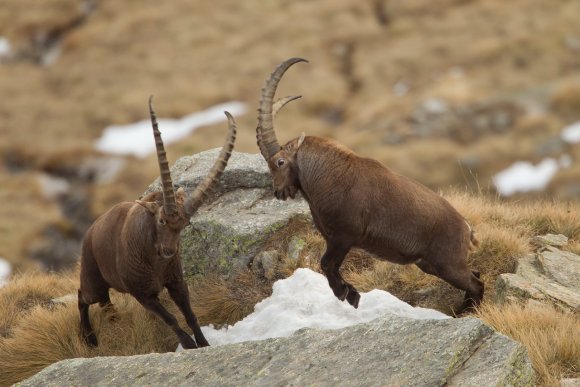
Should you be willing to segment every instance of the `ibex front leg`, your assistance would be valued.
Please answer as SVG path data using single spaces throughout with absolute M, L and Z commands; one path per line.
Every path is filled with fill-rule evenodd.
M 192 330 L 198 346 L 201 347 L 209 346 L 209 344 L 205 338 L 201 330 L 196 317 L 191 308 L 188 289 L 186 284 L 182 281 L 176 283 L 168 284 L 167 288 L 172 299 L 179 308 L 184 316 L 188 325 Z
M 321 267 L 327 277 L 330 286 L 336 297 L 342 301 L 347 300 L 353 307 L 358 308 L 360 297 L 360 295 L 354 287 L 345 281 L 340 274 L 339 270 L 351 246 L 349 246 L 327 240 L 327 249 L 321 260 Z
M 189 334 L 180 328 L 177 321 L 175 317 L 164 308 L 161 304 L 157 296 L 152 296 L 148 297 L 140 297 L 136 299 L 147 309 L 159 316 L 168 325 L 169 325 L 178 337 L 179 341 L 184 349 L 190 349 L 197 348 L 196 344 Z

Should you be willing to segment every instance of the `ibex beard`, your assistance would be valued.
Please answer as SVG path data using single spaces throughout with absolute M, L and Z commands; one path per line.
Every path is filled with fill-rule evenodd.
M 471 228 L 464 218 L 442 197 L 418 182 L 394 172 L 377 161 L 359 156 L 347 148 L 329 139 L 302 135 L 280 147 L 273 126 L 274 107 L 273 100 L 278 83 L 287 69 L 297 62 L 307 62 L 300 58 L 292 58 L 279 65 L 270 76 L 262 90 L 257 127 L 257 144 L 271 171 L 274 194 L 279 199 L 294 198 L 299 190 L 309 205 L 315 225 L 326 241 L 327 249 L 321 260 L 321 266 L 335 295 L 341 300 L 346 300 L 356 308 L 360 299 L 359 292 L 342 278 L 339 269 L 348 252 L 354 247 L 362 248 L 380 259 L 400 264 L 415 264 L 424 272 L 439 277 L 455 287 L 465 291 L 464 301 L 458 312 L 480 305 L 484 292 L 484 284 L 479 278 L 479 273 L 469 269 L 466 260 L 469 250 L 478 243 Z M 287 97 L 288 102 L 298 97 Z

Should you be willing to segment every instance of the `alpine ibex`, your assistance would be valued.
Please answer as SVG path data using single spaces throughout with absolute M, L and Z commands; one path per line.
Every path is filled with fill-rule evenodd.
M 359 156 L 345 147 L 331 140 L 313 136 L 302 136 L 289 141 L 281 148 L 276 138 L 273 123 L 273 100 L 279 81 L 288 68 L 299 62 L 308 62 L 300 58 L 292 58 L 279 65 L 267 80 L 260 99 L 257 132 L 257 142 L 272 174 L 274 195 L 279 199 L 294 198 L 299 190 L 309 205 L 315 225 L 326 241 L 327 249 L 321 260 L 321 266 L 335 295 L 341 300 L 347 300 L 354 308 L 358 307 L 360 296 L 356 289 L 342 278 L 339 269 L 346 255 L 352 247 L 361 248 L 373 254 L 378 258 L 400 264 L 415 264 L 424 272 L 439 277 L 455 287 L 466 291 L 462 309 L 480 304 L 485 289 L 478 272 L 469 271 L 466 260 L 470 247 L 478 242 L 466 220 L 443 198 L 416 181 L 395 173 L 377 161 Z
M 108 294 L 110 288 L 130 294 L 147 309 L 156 314 L 176 333 L 182 346 L 187 349 L 209 345 L 202 332 L 190 305 L 188 289 L 183 277 L 180 259 L 180 233 L 189 223 L 190 219 L 213 189 L 226 166 L 234 145 L 236 134 L 236 125 L 232 116 L 226 111 L 229 127 L 227 139 L 212 169 L 190 196 L 186 197 L 183 187 L 174 191 L 165 151 L 150 98 L 149 107 L 155 141 L 163 191 L 150 193 L 141 200 L 119 203 L 97 219 L 88 230 L 82 244 L 80 287 L 78 294 L 78 305 L 80 313 L 80 332 L 87 345 L 97 346 L 97 338 L 91 326 L 88 313 L 90 305 L 98 302 L 101 307 L 113 308 Z M 158 295 L 164 287 L 183 314 L 195 337 L 195 342 L 178 324 L 177 319 L 161 305 Z

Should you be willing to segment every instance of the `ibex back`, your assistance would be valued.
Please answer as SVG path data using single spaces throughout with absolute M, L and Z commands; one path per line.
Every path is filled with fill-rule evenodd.
M 163 191 L 152 193 L 139 200 L 117 204 L 96 220 L 87 232 L 82 245 L 80 284 L 78 295 L 81 336 L 89 345 L 96 346 L 98 341 L 90 323 L 88 311 L 91 304 L 97 303 L 110 310 L 112 306 L 109 296 L 109 288 L 134 296 L 143 306 L 163 319 L 177 335 L 181 344 L 186 349 L 209 345 L 202 332 L 191 308 L 187 286 L 183 278 L 179 253 L 180 233 L 214 187 L 225 168 L 232 151 L 236 134 L 236 126 L 232 116 L 226 112 L 229 124 L 228 137 L 212 169 L 188 198 L 181 187 L 175 194 L 162 140 L 150 99 L 149 106 L 157 152 Z M 161 305 L 158 296 L 164 287 L 168 289 L 169 294 L 184 316 L 195 337 L 195 342 L 178 324 L 176 318 Z
M 276 138 L 273 123 L 273 100 L 278 83 L 287 69 L 295 63 L 307 61 L 299 58 L 292 58 L 280 64 L 272 74 L 263 89 L 259 109 L 257 132 L 257 142 L 272 174 L 274 194 L 279 199 L 294 198 L 299 190 L 308 203 L 316 226 L 326 241 L 327 249 L 321 260 L 321 266 L 335 295 L 341 300 L 346 300 L 356 308 L 359 302 L 360 296 L 356 289 L 342 278 L 339 269 L 346 255 L 352 247 L 358 247 L 372 253 L 381 259 L 400 264 L 415 264 L 423 271 L 441 278 L 455 287 L 466 291 L 462 309 L 480 304 L 485 290 L 478 273 L 469 270 L 466 260 L 470 246 L 478 243 L 465 219 L 443 198 L 416 181 L 395 173 L 377 161 L 359 156 L 345 147 L 331 140 L 312 136 L 302 136 L 280 146 Z

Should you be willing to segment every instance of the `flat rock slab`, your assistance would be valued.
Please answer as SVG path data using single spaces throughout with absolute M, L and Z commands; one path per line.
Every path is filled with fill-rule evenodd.
M 327 386 L 444 386 L 534 386 L 534 373 L 524 347 L 495 331 L 474 318 L 436 320 L 417 320 L 388 316 L 367 323 L 336 330 L 302 330 L 289 337 L 184 351 L 179 353 L 153 354 L 128 357 L 107 357 L 65 360 L 48 367 L 38 374 L 20 384 L 22 386 L 60 386 L 65 385 L 88 386 L 132 385 L 150 386 L 185 385 L 208 386 L 302 386 L 306 385 Z
M 528 255 L 520 259 L 515 274 L 501 274 L 498 278 L 496 284 L 496 298 L 498 302 L 504 302 L 511 299 L 531 299 L 541 301 L 548 301 L 563 308 L 575 311 L 580 311 L 580 256 L 569 252 L 562 251 L 554 247 L 549 246 L 537 253 Z

